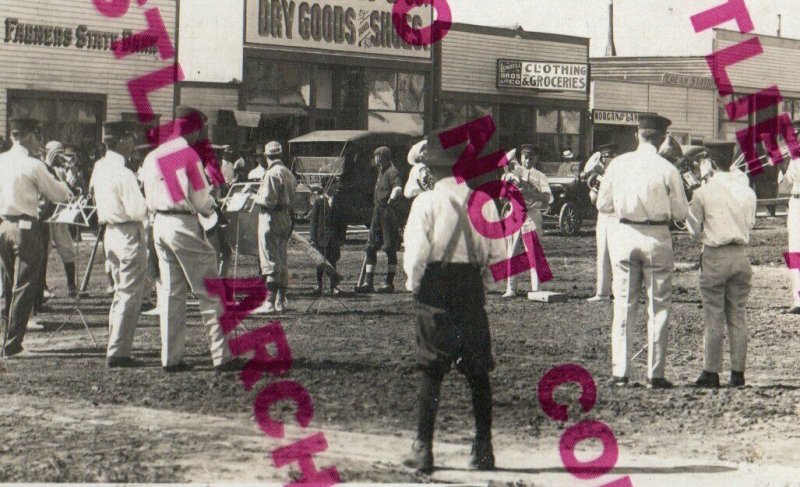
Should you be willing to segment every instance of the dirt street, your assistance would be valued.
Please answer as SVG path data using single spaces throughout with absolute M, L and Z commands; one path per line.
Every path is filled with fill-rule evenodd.
M 575 239 L 546 234 L 543 244 L 555 278 L 545 289 L 567 293 L 570 300 L 561 304 L 540 304 L 521 299 L 506 301 L 496 292 L 487 297 L 497 366 L 492 375 L 498 472 L 478 475 L 466 469 L 472 428 L 467 386 L 461 376 L 452 373 L 445 381 L 437 429 L 437 471 L 430 477 L 418 476 L 400 465 L 415 430 L 417 377 L 413 359 L 414 329 L 410 293 L 400 291 L 388 297 L 355 295 L 351 292 L 361 263 L 363 240 L 348 241 L 339 266 L 346 278 L 340 303 L 327 297 L 308 313 L 315 272 L 301 252 L 291 248 L 290 312 L 281 317 L 295 359 L 286 378 L 303 384 L 314 400 L 314 417 L 308 432 L 325 431 L 331 448 L 316 461 L 319 468 L 335 464 L 345 482 L 472 482 L 502 485 L 600 485 L 600 480 L 580 481 L 565 472 L 558 456 L 558 441 L 565 427 L 545 416 L 536 399 L 537 381 L 554 365 L 576 362 L 590 371 L 598 385 L 598 402 L 589 414 L 571 407 L 571 418 L 592 418 L 610 425 L 622 450 L 617 467 L 603 482 L 628 474 L 636 485 L 794 485 L 800 477 L 799 421 L 800 379 L 794 367 L 800 354 L 798 317 L 780 314 L 788 302 L 788 275 L 782 259 L 786 237 L 783 218 L 759 218 L 750 251 L 755 272 L 749 308 L 748 386 L 742 389 L 699 390 L 687 386 L 702 370 L 702 311 L 697 283 L 699 247 L 684 234 L 675 234 L 676 268 L 667 375 L 678 387 L 668 391 L 651 391 L 644 388 L 646 352 L 635 363 L 634 387 L 614 389 L 609 386 L 611 304 L 584 302 L 594 291 L 594 236 L 591 226 Z M 28 333 L 25 345 L 38 356 L 6 363 L 0 374 L 0 481 L 55 482 L 143 482 L 236 481 L 289 483 L 292 468 L 275 468 L 269 453 L 291 440 L 268 440 L 255 425 L 251 413 L 256 390 L 246 393 L 235 375 L 214 376 L 196 303 L 191 308 L 186 357 L 195 371 L 165 376 L 159 364 L 160 343 L 157 317 L 141 317 L 133 354 L 145 361 L 145 368 L 108 371 L 104 365 L 108 304 L 101 258 L 96 261 L 89 295 L 80 306 L 101 349 L 95 349 L 65 296 L 61 265 L 53 251 L 50 264 L 51 311 L 41 316 L 49 331 Z M 580 447 L 579 458 L 590 459 L 599 454 L 599 443 L 588 442 Z M 253 275 L 255 259 L 245 256 L 239 260 L 239 275 Z M 577 405 L 578 387 L 566 386 L 556 394 Z M 644 319 L 637 331 L 636 350 L 645 344 Z M 254 316 L 244 323 L 251 331 L 268 320 Z M 92 243 L 81 243 L 80 267 L 84 266 Z M 289 420 L 294 410 L 283 404 L 277 417 Z M 68 324 L 51 338 L 52 331 L 67 318 Z M 380 255 L 377 280 L 386 263 Z

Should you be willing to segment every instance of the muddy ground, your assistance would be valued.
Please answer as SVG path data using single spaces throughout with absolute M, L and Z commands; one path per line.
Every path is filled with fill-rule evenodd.
M 599 419 L 613 428 L 622 451 L 654 459 L 672 457 L 704 461 L 709 465 L 800 465 L 798 407 L 800 380 L 796 367 L 800 349 L 798 317 L 780 313 L 789 301 L 788 276 L 782 259 L 786 238 L 784 217 L 759 218 L 750 251 L 755 273 L 749 311 L 748 386 L 743 389 L 698 390 L 687 386 L 702 369 L 702 312 L 697 284 L 699 247 L 684 234 L 674 234 L 677 265 L 667 375 L 678 387 L 669 391 L 651 391 L 644 388 L 646 353 L 636 359 L 633 388 L 613 389 L 605 383 L 610 379 L 610 303 L 585 303 L 594 290 L 594 235 L 590 226 L 574 239 L 548 233 L 542 241 L 555 278 L 545 289 L 567 293 L 567 303 L 541 304 L 522 299 L 502 300 L 498 291 L 487 297 L 497 366 L 492 376 L 497 445 L 525 445 L 533 451 L 554 451 L 564 427 L 545 416 L 536 399 L 536 384 L 543 374 L 555 365 L 573 361 L 590 370 L 598 384 L 598 402 L 589 414 L 572 407 L 572 417 Z M 95 262 L 89 297 L 81 301 L 82 310 L 101 349 L 95 349 L 67 300 L 60 261 L 51 253 L 50 287 L 58 297 L 50 301 L 51 311 L 41 316 L 49 331 L 28 333 L 25 344 L 37 356 L 5 363 L 0 378 L 0 481 L 55 482 L 174 482 L 220 480 L 289 482 L 290 468 L 276 469 L 269 457 L 270 451 L 288 442 L 263 438 L 259 444 L 243 441 L 243 433 L 218 426 L 225 422 L 239 426 L 252 437 L 259 434 L 251 416 L 256 390 L 245 392 L 235 375 L 214 375 L 196 305 L 191 306 L 186 359 L 196 367 L 192 372 L 163 375 L 159 361 L 160 342 L 157 317 L 141 317 L 133 354 L 144 361 L 145 368 L 107 371 L 104 364 L 109 296 L 103 293 L 102 257 Z M 341 303 L 329 298 L 319 302 L 319 313 L 304 311 L 311 302 L 314 270 L 299 250 L 292 247 L 291 311 L 281 318 L 295 358 L 286 379 L 300 382 L 314 398 L 314 416 L 309 431 L 364 434 L 366 438 L 400 438 L 402 445 L 377 460 L 339 455 L 336 463 L 343 480 L 365 482 L 430 481 L 399 466 L 415 427 L 416 375 L 413 359 L 414 329 L 410 294 L 402 291 L 389 296 L 343 294 Z M 462 377 L 451 373 L 444 385 L 436 438 L 468 447 L 472 432 L 468 391 Z M 356 235 L 346 244 L 339 267 L 347 278 L 341 289 L 352 290 L 362 259 L 363 241 Z M 240 276 L 255 273 L 255 259 L 246 256 L 239 260 Z M 678 486 L 692 478 L 692 469 L 675 473 Z M 576 403 L 577 389 L 566 387 L 558 392 Z M 236 470 L 237 460 L 258 459 L 251 468 Z M 644 346 L 644 319 L 636 338 L 636 350 Z M 254 317 L 244 323 L 252 330 L 268 320 Z M 81 243 L 82 268 L 92 242 Z M 288 419 L 294 411 L 285 405 L 280 416 Z M 520 484 L 537 484 L 534 476 L 516 481 Z M 65 319 L 69 322 L 59 333 L 52 333 Z

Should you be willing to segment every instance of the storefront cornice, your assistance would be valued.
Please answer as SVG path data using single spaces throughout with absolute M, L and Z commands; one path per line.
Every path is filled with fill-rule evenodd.
M 417 71 L 433 71 L 433 63 L 431 59 L 424 59 L 389 57 L 374 55 L 367 56 L 361 55 L 350 55 L 331 52 L 313 51 L 299 51 L 295 49 L 287 49 L 250 44 L 244 44 L 244 56 L 285 61 L 303 62 L 319 64 L 329 64 L 359 66 L 368 66 L 377 68 L 400 69 L 405 69 Z

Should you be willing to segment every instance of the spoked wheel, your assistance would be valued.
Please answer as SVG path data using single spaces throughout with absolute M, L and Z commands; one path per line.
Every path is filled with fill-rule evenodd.
M 574 203 L 568 201 L 564 203 L 559 213 L 559 218 L 558 222 L 560 233 L 564 236 L 576 236 L 579 230 L 582 222 L 580 214 L 577 207 Z

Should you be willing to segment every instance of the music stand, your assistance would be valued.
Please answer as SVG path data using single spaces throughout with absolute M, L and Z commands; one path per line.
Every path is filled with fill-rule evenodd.
M 91 219 L 97 208 L 88 204 L 92 197 L 89 195 L 84 196 L 80 195 L 67 203 L 57 203 L 54 214 L 45 222 L 49 223 L 56 223 L 76 226 L 80 228 L 89 228 Z M 46 345 L 66 324 L 73 315 L 77 314 L 79 318 L 90 338 L 95 348 L 99 348 L 80 307 L 81 292 L 79 289 L 75 294 L 73 311 L 51 335 L 47 339 L 44 343 Z M 76 258 L 75 265 L 76 275 L 80 274 L 79 260 L 79 247 L 76 241 L 73 240 L 73 245 L 75 249 Z

